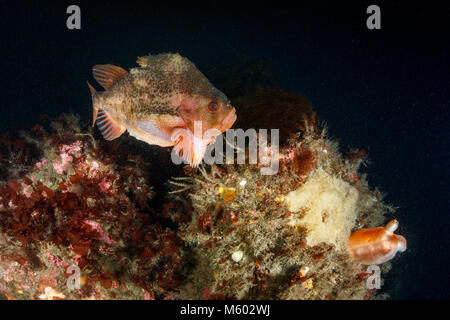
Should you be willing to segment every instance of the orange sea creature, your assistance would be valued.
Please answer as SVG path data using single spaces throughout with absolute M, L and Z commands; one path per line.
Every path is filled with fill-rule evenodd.
M 407 249 L 407 243 L 404 237 L 393 233 L 398 227 L 398 220 L 391 220 L 385 227 L 381 227 L 357 230 L 351 234 L 348 243 L 348 252 L 353 259 L 367 265 L 377 264 L 381 264 L 388 261 L 394 257 L 398 251 L 403 252 Z

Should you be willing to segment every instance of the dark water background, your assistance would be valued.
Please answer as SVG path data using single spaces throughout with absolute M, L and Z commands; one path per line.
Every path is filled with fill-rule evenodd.
M 386 202 L 399 207 L 395 215 L 401 224 L 398 232 L 408 239 L 408 250 L 393 261 L 393 269 L 386 280 L 386 289 L 393 299 L 450 299 L 449 262 L 449 143 L 448 132 L 450 99 L 449 80 L 449 11 L 442 2 L 379 1 L 338 4 L 334 1 L 309 1 L 293 6 L 287 3 L 262 1 L 250 3 L 234 2 L 184 4 L 123 1 L 123 2 L 62 1 L 46 2 L 0 1 L 0 39 L 1 43 L 0 76 L 0 133 L 29 127 L 38 121 L 41 114 L 55 115 L 69 111 L 80 114 L 84 121 L 91 121 L 90 93 L 84 81 L 91 80 L 91 67 L 95 64 L 111 63 L 127 68 L 135 66 L 136 57 L 149 53 L 178 52 L 192 61 L 203 71 L 229 64 L 242 63 L 242 56 L 265 60 L 272 68 L 277 86 L 303 94 L 312 101 L 318 114 L 328 125 L 330 135 L 338 140 L 343 150 L 352 147 L 370 147 L 370 166 L 366 169 L 371 185 L 387 193 Z M 71 31 L 66 28 L 66 7 L 71 4 L 79 4 L 82 14 L 82 30 Z M 374 31 L 366 29 L 366 7 L 371 4 L 380 5 L 382 14 L 382 29 Z

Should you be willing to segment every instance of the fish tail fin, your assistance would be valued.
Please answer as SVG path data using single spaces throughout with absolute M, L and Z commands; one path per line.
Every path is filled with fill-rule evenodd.
M 94 106 L 93 109 L 93 118 L 92 127 L 94 127 L 97 117 L 98 112 L 98 108 Z M 93 99 L 96 93 L 96 91 L 94 87 L 87 81 L 87 84 L 89 88 Z

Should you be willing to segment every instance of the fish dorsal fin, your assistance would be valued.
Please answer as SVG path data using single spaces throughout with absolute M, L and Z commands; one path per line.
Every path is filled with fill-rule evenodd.
M 128 72 L 122 68 L 114 65 L 106 64 L 108 65 L 95 65 L 93 68 L 93 76 L 106 90 L 110 88 L 114 82 L 128 74 Z
M 126 129 L 125 127 L 121 125 L 120 121 L 111 115 L 106 111 L 102 109 L 98 109 L 97 123 L 98 127 L 101 132 L 103 136 L 106 140 L 113 140 L 119 137 Z

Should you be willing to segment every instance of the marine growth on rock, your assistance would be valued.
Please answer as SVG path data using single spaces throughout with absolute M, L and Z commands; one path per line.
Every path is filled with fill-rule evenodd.
M 43 118 L 40 124 L 17 136 L 5 135 L 0 140 L 0 299 L 365 299 L 380 297 L 368 283 L 370 262 L 380 265 L 382 274 L 389 272 L 391 252 L 381 252 L 386 240 L 405 240 L 392 246 L 399 251 L 406 249 L 406 240 L 392 233 L 391 224 L 383 228 L 388 218 L 393 218 L 394 208 L 384 202 L 382 193 L 369 186 L 359 167 L 366 163 L 367 149 L 353 149 L 342 155 L 336 141 L 330 139 L 307 99 L 302 96 L 264 85 L 256 85 L 245 92 L 228 82 L 237 116 L 236 125 L 244 129 L 254 127 L 277 128 L 280 122 L 289 123 L 280 131 L 279 168 L 275 175 L 261 175 L 261 162 L 253 164 L 219 164 L 177 167 L 170 162 L 169 152 L 158 153 L 153 159 L 151 146 L 123 135 L 113 141 L 105 141 L 91 124 L 74 115 L 62 115 L 56 119 Z M 366 259 L 374 256 L 373 252 L 382 254 L 382 259 Z M 279 110 L 283 120 L 273 116 L 273 110 Z M 146 59 L 139 62 L 145 68 Z

